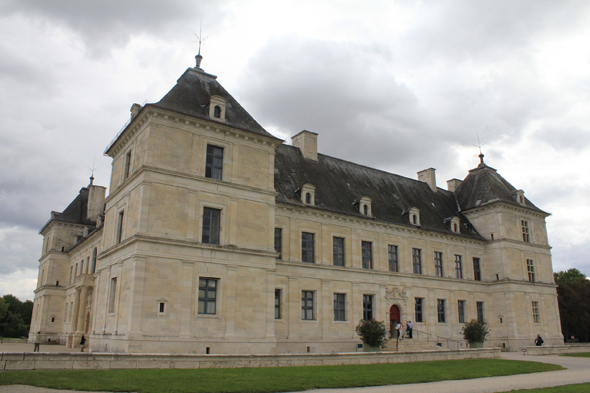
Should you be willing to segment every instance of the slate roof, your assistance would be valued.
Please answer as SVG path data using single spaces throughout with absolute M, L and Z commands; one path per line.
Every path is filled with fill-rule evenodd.
M 497 173 L 496 169 L 490 167 L 483 162 L 483 155 L 482 161 L 477 168 L 470 170 L 468 175 L 457 189 L 456 194 L 457 202 L 463 211 L 484 206 L 491 203 L 502 202 L 521 207 L 523 206 L 516 201 L 516 193 L 517 189 Z M 535 206 L 532 202 L 525 197 L 525 207 L 544 214 L 548 214 Z
M 52 211 L 50 220 L 41 228 L 40 233 L 45 229 L 50 222 L 55 221 L 67 222 L 72 223 L 86 225 L 95 225 L 95 222 L 87 219 L 87 210 L 89 191 L 88 187 L 83 187 L 80 191 L 78 196 L 69 204 L 63 212 L 58 212 Z
M 197 68 L 189 68 L 184 73 L 177 81 L 177 83 L 158 103 L 146 105 L 169 110 L 205 120 L 214 121 L 218 121 L 209 117 L 209 103 L 212 95 L 217 95 L 226 100 L 226 107 L 225 124 L 260 135 L 276 138 L 257 123 L 243 107 L 223 88 L 214 75 L 208 74 Z
M 315 186 L 315 209 L 359 217 L 368 218 L 359 212 L 358 201 L 363 195 L 372 199 L 371 206 L 373 220 L 411 227 L 408 216 L 409 209 L 416 206 L 420 211 L 420 220 L 421 228 L 445 233 L 453 233 L 444 219 L 455 217 L 461 219 L 460 234 L 466 237 L 483 240 L 468 221 L 459 211 L 454 193 L 439 188 L 436 194 L 426 183 L 353 163 L 318 153 L 318 161 L 304 159 L 299 148 L 281 144 L 276 150 L 275 161 L 275 188 L 278 193 L 275 202 L 304 207 L 300 197 L 300 189 L 306 182 Z

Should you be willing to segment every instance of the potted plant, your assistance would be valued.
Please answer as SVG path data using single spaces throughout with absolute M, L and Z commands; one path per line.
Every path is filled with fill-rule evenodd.
M 387 331 L 384 322 L 382 322 L 373 319 L 369 320 L 361 320 L 355 329 L 363 342 L 363 350 L 366 352 L 378 351 L 385 346 L 386 341 Z
M 469 348 L 482 348 L 486 337 L 490 332 L 489 325 L 485 322 L 473 319 L 469 322 L 465 323 L 462 329 L 462 333 L 465 339 L 469 344 Z

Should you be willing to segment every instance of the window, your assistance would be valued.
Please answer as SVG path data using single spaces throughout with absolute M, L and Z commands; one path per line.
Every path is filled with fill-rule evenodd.
M 165 313 L 165 302 L 159 302 L 159 307 L 158 312 L 162 314 Z
M 217 209 L 209 208 L 205 207 L 204 209 L 203 218 L 202 243 L 207 244 L 220 244 L 220 220 L 221 210 Z
M 399 271 L 398 260 L 398 247 L 395 245 L 390 245 L 388 246 L 388 250 L 389 270 L 392 272 L 397 272 Z
M 217 180 L 222 180 L 223 160 L 223 148 L 218 147 L 211 145 L 207 145 L 207 147 L 205 177 L 210 178 Z
M 94 274 L 96 272 L 97 256 L 97 248 L 94 248 L 93 252 L 92 261 L 92 269 L 91 273 Z
M 484 322 L 484 302 L 477 302 L 476 305 L 477 313 L 477 317 L 478 321 L 483 322 Z
M 438 322 L 441 323 L 445 323 L 446 321 L 445 308 L 445 300 L 443 299 L 437 299 L 437 306 Z
M 69 280 L 69 284 L 73 283 L 72 282 L 73 272 L 73 266 L 71 266 L 70 271 Z
M 372 320 L 373 318 L 373 302 L 374 296 L 372 295 L 363 295 L 363 319 L 366 320 Z
M 114 313 L 115 305 L 115 301 L 117 285 L 117 278 L 111 278 L 111 282 L 110 289 L 109 298 L 108 313 Z
M 455 255 L 455 262 L 456 278 L 462 279 L 463 277 L 462 257 L 461 255 Z
M 435 273 L 437 277 L 443 277 L 443 271 L 442 256 L 442 252 L 434 252 L 434 257 Z
M 538 301 L 534 301 L 532 302 L 532 306 L 533 322 L 539 324 L 540 323 L 539 304 L 539 302 Z
M 334 296 L 334 321 L 346 321 L 345 306 L 346 295 L 345 294 L 341 294 L 335 293 Z
M 522 235 L 523 241 L 524 242 L 530 243 L 530 237 L 529 226 L 528 221 L 524 220 L 521 220 Z
M 465 301 L 463 300 L 459 300 L 458 303 L 458 322 L 460 323 L 464 323 L 465 321 Z
M 281 289 L 275 289 L 275 319 L 281 319 Z
M 528 281 L 533 282 L 535 282 L 534 262 L 532 259 L 527 259 L 526 261 L 527 265 Z
M 362 265 L 363 269 L 371 269 L 373 268 L 372 259 L 372 243 L 370 242 L 362 241 Z
M 423 298 L 415 298 L 415 322 L 423 323 Z
M 333 237 L 333 264 L 336 266 L 344 266 L 344 243 L 345 239 L 343 238 L 337 237 Z
M 419 249 L 414 248 L 412 249 L 413 265 L 413 273 L 416 274 L 422 274 L 421 265 L 421 250 Z
M 124 176 L 124 180 L 128 178 L 131 172 L 131 164 L 132 152 L 133 151 L 129 150 L 126 155 L 125 158 Z
M 120 243 L 122 240 L 123 232 L 124 212 L 125 211 L 120 211 L 118 217 L 117 225 L 116 240 L 116 244 Z
M 315 263 L 314 242 L 314 234 L 312 233 L 302 232 L 302 262 Z
M 84 266 L 84 260 L 81 260 L 80 263 L 80 268 L 79 275 L 81 275 L 85 272 L 83 272 Z
M 221 116 L 221 107 L 219 105 L 215 105 L 214 110 L 214 117 L 216 118 L 220 118 Z
M 366 205 L 363 206 L 363 211 L 364 215 L 368 215 L 368 206 Z
M 305 203 L 307 204 L 311 204 L 311 195 L 310 193 L 306 193 L 305 196 Z
M 74 276 L 75 277 L 79 276 L 78 275 L 78 265 L 76 262 L 75 267 L 74 273 L 75 271 Z
M 314 320 L 314 291 L 302 291 L 302 320 Z
M 282 229 L 280 228 L 275 228 L 274 233 L 274 245 L 275 251 L 279 254 L 276 259 L 282 259 Z
M 480 258 L 475 258 L 474 256 L 473 260 L 474 278 L 474 280 L 479 281 L 481 281 L 481 271 Z
M 66 302 L 65 305 L 64 321 L 65 322 L 67 322 L 68 310 L 69 303 Z
M 206 278 L 199 278 L 198 312 L 200 314 L 205 314 L 212 315 L 216 314 L 217 287 L 218 279 Z
M 86 274 L 90 273 L 90 269 L 89 271 L 90 265 L 90 257 L 87 257 L 85 270 Z

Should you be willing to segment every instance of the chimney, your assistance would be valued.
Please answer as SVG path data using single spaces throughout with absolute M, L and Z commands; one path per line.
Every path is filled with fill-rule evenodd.
M 456 191 L 462 183 L 462 180 L 461 180 L 454 178 L 447 181 L 447 187 L 448 191 L 452 192 L 456 192 Z
M 428 168 L 417 173 L 418 177 L 418 180 L 427 183 L 432 190 L 434 191 L 432 192 L 437 192 L 435 173 L 435 169 L 433 168 Z
M 104 214 L 104 207 L 106 191 L 106 188 L 102 186 L 89 185 L 89 189 L 87 211 L 87 219 L 94 221 L 98 221 L 100 215 Z
M 317 133 L 312 132 L 304 130 L 292 137 L 292 145 L 299 148 L 302 153 L 304 158 L 312 160 L 317 161 Z

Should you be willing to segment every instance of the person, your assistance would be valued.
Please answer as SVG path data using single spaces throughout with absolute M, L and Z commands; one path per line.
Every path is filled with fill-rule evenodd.
M 34 344 L 34 352 L 39 352 L 40 348 L 41 340 L 41 333 L 42 332 L 38 331 L 35 337 L 33 342 Z
M 85 334 L 82 334 L 80 342 L 81 348 L 81 352 L 84 352 L 85 345 L 86 341 L 86 339 L 84 335 Z
M 538 346 L 542 346 L 543 342 L 544 342 L 540 335 L 538 334 L 535 340 L 535 345 Z
M 403 326 L 401 322 L 399 322 L 396 327 L 397 333 L 397 338 L 401 340 L 402 338 L 403 340 Z
M 412 337 L 413 325 L 411 321 L 408 321 L 407 324 L 407 338 L 411 339 Z

